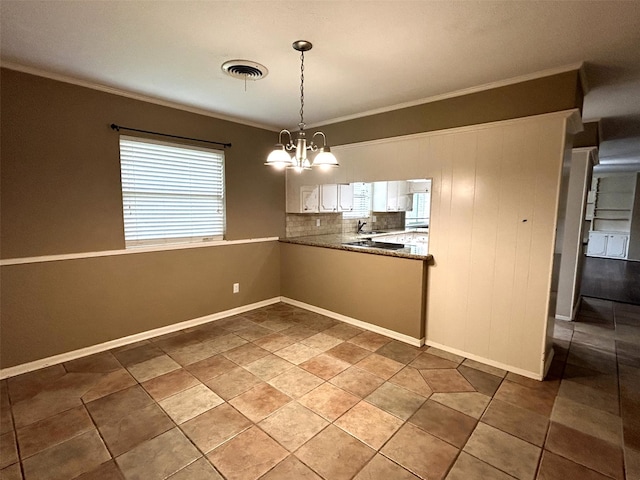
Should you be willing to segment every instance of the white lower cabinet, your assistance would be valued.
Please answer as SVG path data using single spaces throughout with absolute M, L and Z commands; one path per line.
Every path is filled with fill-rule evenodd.
M 594 256 L 612 258 L 626 258 L 628 249 L 629 235 L 624 233 L 590 232 L 587 250 L 587 255 Z

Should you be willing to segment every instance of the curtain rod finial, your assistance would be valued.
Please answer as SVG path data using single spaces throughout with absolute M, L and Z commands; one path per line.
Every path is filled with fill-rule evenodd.
M 119 126 L 115 124 L 111 124 L 110 126 L 112 130 L 119 131 L 120 129 L 120 127 Z

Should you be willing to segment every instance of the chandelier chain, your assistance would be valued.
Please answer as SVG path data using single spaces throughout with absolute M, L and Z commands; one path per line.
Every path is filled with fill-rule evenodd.
M 301 129 L 304 129 L 304 120 L 303 116 L 304 112 L 304 50 L 301 53 L 301 73 L 300 77 L 301 81 L 300 90 L 300 95 L 301 93 L 300 100 L 301 104 L 300 111 L 300 123 Z

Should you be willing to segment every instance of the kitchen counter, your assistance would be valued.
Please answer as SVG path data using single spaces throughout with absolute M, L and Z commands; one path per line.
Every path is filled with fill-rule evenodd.
M 401 233 L 405 231 L 403 230 L 396 232 L 387 232 L 383 234 L 372 234 L 365 232 L 362 234 L 335 234 L 319 235 L 285 238 L 280 238 L 280 242 L 344 250 L 362 253 L 396 257 L 427 261 L 431 261 L 433 257 L 427 251 L 427 245 L 406 245 L 402 248 L 392 250 L 367 246 L 361 246 L 345 245 L 345 243 L 363 240 L 369 238 L 375 239 L 376 237 L 393 233 Z

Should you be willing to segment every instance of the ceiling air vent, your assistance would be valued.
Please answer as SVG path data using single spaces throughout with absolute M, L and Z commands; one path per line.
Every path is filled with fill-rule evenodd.
M 222 67 L 223 72 L 232 77 L 244 80 L 252 80 L 254 81 L 259 80 L 267 76 L 269 70 L 264 66 L 255 62 L 244 60 L 231 60 L 224 63 Z

